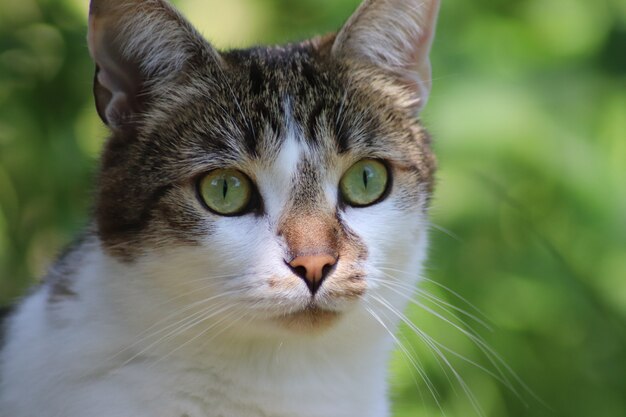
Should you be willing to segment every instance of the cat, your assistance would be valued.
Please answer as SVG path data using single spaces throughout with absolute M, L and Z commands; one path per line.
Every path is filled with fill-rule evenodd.
M 165 0 L 91 0 L 87 43 L 96 67 L 93 90 L 97 112 L 110 131 L 100 163 L 92 221 L 81 236 L 49 270 L 43 282 L 16 306 L 5 324 L 5 339 L 0 355 L 0 415 L 4 417 L 388 417 L 387 365 L 400 315 L 419 280 L 427 248 L 428 209 L 434 186 L 435 162 L 429 135 L 417 117 L 428 99 L 431 83 L 430 51 L 439 7 L 439 0 L 365 0 L 339 32 L 294 44 L 218 52 Z

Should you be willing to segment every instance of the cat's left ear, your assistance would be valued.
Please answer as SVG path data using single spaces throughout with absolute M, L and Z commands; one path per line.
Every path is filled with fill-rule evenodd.
M 398 79 L 409 88 L 412 96 L 410 107 L 417 114 L 425 105 L 431 89 L 431 67 L 429 55 L 434 35 L 440 0 L 365 0 L 337 35 L 332 48 L 333 55 L 369 63 L 397 75 Z
M 212 58 L 216 63 L 221 61 L 220 56 L 166 0 L 90 0 L 88 42 L 90 52 L 96 65 L 96 74 L 94 82 L 94 94 L 98 112 L 104 122 L 115 131 L 122 130 L 132 125 L 136 117 L 146 111 L 150 97 L 163 92 L 165 86 L 180 75 L 195 57 Z

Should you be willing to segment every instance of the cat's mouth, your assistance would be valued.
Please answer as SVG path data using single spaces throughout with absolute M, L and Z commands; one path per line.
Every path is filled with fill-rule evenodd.
M 317 330 L 322 330 L 327 328 L 336 323 L 336 321 L 341 317 L 341 312 L 322 308 L 314 304 L 310 304 L 301 310 L 277 317 L 277 321 L 282 325 L 292 330 L 306 331 Z

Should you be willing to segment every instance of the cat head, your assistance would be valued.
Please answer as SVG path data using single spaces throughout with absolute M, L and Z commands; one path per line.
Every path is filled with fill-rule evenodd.
M 163 0 L 91 0 L 88 44 L 96 66 L 94 92 L 98 113 L 112 131 L 102 157 L 95 214 L 99 237 L 108 256 L 150 283 L 152 290 L 186 305 L 211 306 L 215 315 L 234 322 L 243 318 L 290 328 L 324 328 L 364 306 L 368 298 L 389 290 L 393 278 L 411 284 L 417 279 L 425 248 L 426 213 L 432 190 L 435 165 L 428 135 L 417 119 L 430 91 L 429 53 L 438 7 L 438 0 L 366 0 L 338 33 L 296 44 L 219 52 L 203 39 L 182 16 Z

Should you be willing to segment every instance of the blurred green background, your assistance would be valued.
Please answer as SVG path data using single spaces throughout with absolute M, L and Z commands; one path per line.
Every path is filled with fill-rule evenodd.
M 449 368 L 408 328 L 402 332 L 406 352 L 419 360 L 431 380 L 434 396 L 400 350 L 392 364 L 395 417 L 435 416 L 464 417 L 479 415 L 472 403 L 472 395 L 485 416 L 626 417 L 626 0 L 444 0 L 434 50 L 434 89 L 423 119 L 433 133 L 440 162 L 439 181 L 433 208 L 432 246 L 427 275 L 436 283 L 425 283 L 424 290 L 477 316 L 485 316 L 492 330 L 449 307 L 435 306 L 428 297 L 417 299 L 433 312 L 438 312 L 466 332 L 472 327 L 502 358 L 540 400 L 514 381 L 515 393 L 499 380 L 497 367 L 468 336 L 425 309 L 415 307 L 408 313 L 416 324 L 436 340 L 441 351 L 473 393 L 469 396 Z M 87 0 L 0 0 L 0 304 L 13 301 L 32 285 L 63 246 L 86 222 L 96 159 L 106 134 L 95 112 L 91 96 L 92 67 L 85 42 Z M 177 4 L 215 45 L 226 48 L 299 39 L 338 28 L 356 6 L 359 0 L 178 0 Z M 438 284 L 463 296 L 463 300 Z

